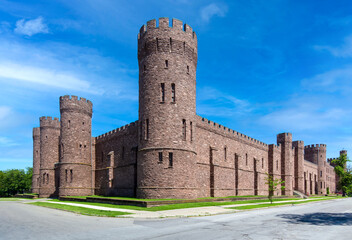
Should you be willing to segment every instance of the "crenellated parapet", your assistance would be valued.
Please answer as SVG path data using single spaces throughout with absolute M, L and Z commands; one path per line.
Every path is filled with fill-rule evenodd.
M 197 116 L 197 127 L 203 128 L 208 130 L 236 140 L 255 147 L 262 149 L 266 151 L 268 150 L 268 144 L 262 142 L 258 140 L 241 133 L 236 131 L 217 123 L 200 116 Z M 275 145 L 277 149 L 279 147 Z
M 310 145 L 307 145 L 303 148 L 305 148 L 305 151 L 322 151 L 326 152 L 326 144 L 314 144 Z
M 60 123 L 59 119 L 55 117 L 55 118 L 43 116 L 44 117 L 40 117 L 40 127 L 43 128 L 51 128 L 60 129 Z M 36 131 L 38 131 L 37 129 Z M 40 136 L 40 133 L 39 134 Z
M 102 141 L 113 138 L 114 137 L 125 133 L 129 131 L 129 130 L 138 126 L 138 121 L 136 121 L 131 123 L 130 123 L 121 127 L 115 129 L 106 133 L 100 135 L 95 138 L 96 143 L 97 142 Z
M 84 98 L 79 98 L 76 96 L 72 96 L 66 95 L 60 97 L 60 113 L 67 111 L 68 112 L 77 112 L 84 113 L 90 116 L 91 118 L 92 114 L 92 109 L 93 105 L 92 102 Z
M 147 22 L 147 25 L 142 26 L 138 35 L 138 58 L 142 59 L 149 55 L 159 52 L 163 52 L 168 53 L 177 54 L 185 56 L 196 66 L 197 62 L 197 38 L 195 33 L 189 25 L 185 24 L 181 21 L 176 19 L 172 19 L 172 25 L 170 26 L 169 18 L 159 18 L 158 21 L 154 19 Z

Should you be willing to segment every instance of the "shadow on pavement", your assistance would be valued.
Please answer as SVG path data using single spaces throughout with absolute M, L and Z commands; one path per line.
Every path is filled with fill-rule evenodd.
M 296 224 L 300 224 L 304 223 L 314 225 L 323 225 L 321 226 L 328 225 L 352 225 L 352 213 L 322 213 L 316 212 L 318 213 L 300 214 L 281 214 L 276 216 L 279 217 L 286 219 L 288 223 Z

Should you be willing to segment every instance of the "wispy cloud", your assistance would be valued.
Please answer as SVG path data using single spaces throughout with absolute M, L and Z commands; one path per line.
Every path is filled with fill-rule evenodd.
M 220 91 L 216 89 L 209 87 L 205 87 L 200 89 L 199 90 L 197 96 L 199 104 L 197 109 L 200 114 L 204 114 L 210 116 L 232 116 L 238 114 L 242 115 L 247 113 L 253 111 L 253 106 L 247 101 L 228 94 Z
M 67 89 L 78 90 L 88 92 L 94 91 L 90 87 L 90 83 L 86 81 L 80 79 L 76 77 L 69 73 L 61 72 L 54 69 L 49 69 L 41 68 L 9 62 L 0 62 L 0 78 L 11 79 L 37 84 L 42 84 L 47 86 Z
M 314 46 L 314 49 L 319 50 L 327 51 L 336 57 L 340 57 L 347 58 L 352 57 L 352 34 L 344 39 L 343 44 L 340 46 L 336 47 L 324 45 L 318 45 Z
M 38 17 L 38 18 L 31 20 L 26 21 L 25 19 L 18 20 L 16 23 L 16 27 L 13 32 L 23 35 L 31 36 L 40 33 L 48 33 L 49 31 L 48 27 L 44 22 L 42 17 Z
M 6 106 L 0 106 L 0 121 L 2 121 L 7 118 L 10 114 L 11 112 L 11 108 Z
M 8 147 L 15 146 L 19 145 L 19 144 L 10 139 L 6 137 L 1 137 L 0 135 L 0 146 L 3 147 Z
M 216 16 L 223 17 L 226 15 L 227 11 L 227 6 L 220 4 L 212 3 L 204 7 L 200 10 L 201 19 L 206 23 L 208 23 L 212 17 Z

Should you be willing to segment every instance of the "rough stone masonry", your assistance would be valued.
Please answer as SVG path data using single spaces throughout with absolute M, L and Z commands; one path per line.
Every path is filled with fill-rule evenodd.
M 88 100 L 74 96 L 60 96 L 60 121 L 56 118 L 40 117 L 40 128 L 33 128 L 33 182 L 32 191 L 43 197 L 54 196 L 97 195 L 123 196 L 143 198 L 189 198 L 246 195 L 266 195 L 269 189 L 265 183 L 266 172 L 285 181 L 285 189 L 274 193 L 278 195 L 293 195 L 293 189 L 308 194 L 323 194 L 336 192 L 336 178 L 331 161 L 326 159 L 326 144 L 320 144 L 305 146 L 303 140 L 293 141 L 291 133 L 282 133 L 277 135 L 277 144 L 267 144 L 197 115 L 196 108 L 197 36 L 190 26 L 175 19 L 161 18 L 157 21 L 153 20 L 142 26 L 138 35 L 139 84 L 139 120 L 96 137 L 91 136 L 92 103 Z M 340 154 L 347 154 L 345 150 Z

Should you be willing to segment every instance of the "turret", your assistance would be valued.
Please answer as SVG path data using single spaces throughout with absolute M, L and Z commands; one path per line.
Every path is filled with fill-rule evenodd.
M 60 123 L 58 118 L 46 117 L 41 117 L 40 120 L 40 186 L 39 193 L 40 197 L 48 197 L 56 195 L 55 180 L 55 165 L 59 160 L 59 149 L 60 127 Z
M 32 185 L 32 193 L 36 193 L 39 194 L 40 178 L 40 128 L 38 127 L 34 128 L 33 129 L 33 166 Z
M 292 156 L 292 134 L 290 133 L 282 133 L 277 135 L 277 144 L 280 144 L 281 148 L 281 179 L 286 182 L 284 182 L 285 189 L 281 191 L 283 195 L 293 195 L 293 186 L 294 168 L 293 164 L 294 162 Z
M 169 26 L 169 18 L 160 18 L 158 26 L 156 20 L 148 21 L 147 26 L 142 26 L 138 35 L 139 86 L 139 144 L 137 190 L 137 196 L 144 198 L 191 198 L 197 196 L 198 192 L 196 177 L 193 173 L 197 168 L 195 147 L 196 115 L 196 78 L 197 56 L 197 38 L 191 27 L 176 19 L 172 19 L 172 26 Z
M 317 188 L 318 194 L 326 194 L 326 163 L 327 165 L 326 158 L 326 145 L 324 144 L 313 144 L 311 145 L 305 146 L 304 153 L 305 151 L 305 159 L 318 165 L 318 177 Z
M 291 143 L 294 149 L 294 189 L 304 193 L 304 141 L 295 141 Z
M 92 173 L 91 150 L 91 128 L 92 106 L 91 102 L 83 98 L 78 99 L 76 96 L 66 96 L 68 95 L 60 97 L 61 130 L 60 147 L 60 160 L 58 166 L 58 170 L 60 177 L 58 181 L 59 183 L 59 196 L 85 195 L 93 195 L 92 182 Z

